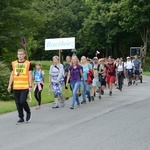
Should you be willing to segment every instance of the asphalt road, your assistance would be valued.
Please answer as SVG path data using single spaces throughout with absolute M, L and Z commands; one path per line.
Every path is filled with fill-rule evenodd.
M 95 101 L 83 105 L 79 108 L 75 108 L 74 110 L 70 110 L 69 107 L 71 102 L 72 101 L 68 100 L 65 107 L 54 110 L 51 108 L 52 104 L 41 105 L 43 107 L 39 110 L 35 110 L 35 108 L 32 108 L 32 121 L 29 123 L 24 123 L 20 125 L 16 125 L 14 121 L 17 121 L 17 112 L 8 113 L 0 116 L 0 150 L 150 150 L 150 77 L 144 77 L 143 83 L 136 86 L 130 86 L 124 85 L 123 91 L 121 92 L 114 88 L 113 95 L 111 98 L 108 94 L 108 90 L 106 88 L 105 94 L 101 100 L 96 99 Z

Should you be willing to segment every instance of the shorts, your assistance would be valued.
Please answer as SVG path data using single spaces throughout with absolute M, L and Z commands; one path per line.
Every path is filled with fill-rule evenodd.
M 140 71 L 139 70 L 135 70 L 135 75 L 140 75 Z
M 106 80 L 104 79 L 102 79 L 101 84 L 101 86 L 106 86 Z
M 133 77 L 133 69 L 127 69 L 126 71 L 126 75 L 128 79 L 132 79 Z
M 100 87 L 101 87 L 101 81 L 100 83 L 99 79 L 95 79 L 94 77 L 92 84 L 93 87 L 97 87 L 95 86 Z
M 114 83 L 115 83 L 115 76 L 112 76 L 108 75 L 107 74 L 106 79 L 107 84 Z

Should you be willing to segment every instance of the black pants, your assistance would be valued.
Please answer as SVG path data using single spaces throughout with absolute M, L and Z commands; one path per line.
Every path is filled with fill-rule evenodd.
M 119 89 L 122 89 L 123 81 L 124 76 L 123 72 L 119 72 L 118 75 L 118 83 Z
M 14 94 L 16 106 L 18 111 L 18 114 L 19 118 L 23 119 L 24 117 L 23 108 L 25 110 L 28 115 L 30 113 L 30 109 L 28 104 L 26 100 L 27 100 L 27 98 L 29 91 L 30 90 L 26 89 L 24 90 L 14 90 Z
M 38 105 L 41 105 L 41 92 L 43 91 L 39 91 L 38 86 L 37 86 L 34 92 L 34 95 L 38 103 Z M 43 90 L 43 85 L 41 83 L 41 87 Z
M 65 89 L 69 89 L 68 88 L 66 85 L 67 80 L 67 76 L 64 77 Z M 72 92 L 71 84 L 70 84 L 70 88 Z M 70 81 L 68 82 L 70 83 Z

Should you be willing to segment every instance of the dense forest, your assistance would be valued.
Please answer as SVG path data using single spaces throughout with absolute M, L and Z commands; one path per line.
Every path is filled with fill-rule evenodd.
M 150 1 L 148 0 L 24 0 L 26 1 L 18 0 L 0 0 L 0 56 L 1 60 L 5 60 L 10 61 L 15 59 L 18 48 L 23 48 L 21 41 L 21 38 L 26 38 L 27 44 L 27 48 L 28 54 L 30 59 L 35 60 L 50 60 L 53 55 L 58 53 L 58 51 L 45 51 L 44 48 L 45 39 L 51 38 L 74 37 L 76 38 L 76 48 L 78 56 L 84 55 L 88 57 L 93 57 L 96 50 L 100 51 L 100 57 L 106 57 L 110 55 L 116 58 L 121 56 L 125 57 L 129 54 L 129 50 L 131 46 L 137 47 L 146 46 L 147 56 L 149 56 L 150 54 L 149 48 L 150 44 Z M 69 54 L 71 55 L 71 50 L 63 50 L 62 54 L 65 56 Z

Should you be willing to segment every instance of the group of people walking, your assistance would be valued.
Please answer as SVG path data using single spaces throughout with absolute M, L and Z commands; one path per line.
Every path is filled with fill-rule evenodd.
M 102 95 L 104 95 L 104 91 L 107 84 L 109 91 L 109 95 L 112 96 L 113 92 L 112 93 L 114 82 L 118 90 L 122 91 L 124 80 L 126 77 L 128 80 L 128 87 L 132 84 L 138 84 L 138 82 L 140 75 L 141 64 L 136 55 L 132 61 L 130 57 L 127 57 L 127 59 L 124 63 L 122 58 L 116 59 L 112 59 L 111 57 L 107 58 L 99 58 L 95 57 L 92 59 L 87 58 L 84 56 L 82 56 L 80 61 L 76 56 L 69 57 L 71 56 L 66 56 L 66 62 L 64 65 L 60 63 L 58 55 L 52 58 L 53 63 L 50 67 L 49 74 L 49 86 L 52 90 L 54 97 L 54 102 L 52 107 L 54 108 L 65 107 L 65 100 L 69 99 L 69 94 L 68 89 L 70 88 L 72 92 L 72 100 L 71 104 L 70 109 L 75 109 L 75 102 L 78 108 L 82 104 L 86 104 L 88 98 L 89 102 L 93 101 L 97 92 L 100 100 Z M 44 77 L 45 73 L 41 68 L 41 63 L 36 63 L 36 68 L 33 72 L 33 68 L 31 64 L 28 60 L 25 60 L 25 51 L 22 49 L 18 49 L 18 60 L 11 63 L 12 73 L 11 72 L 8 88 L 8 92 L 10 92 L 13 84 L 13 88 L 16 105 L 18 112 L 19 119 L 16 123 L 20 123 L 24 122 L 24 114 L 23 110 L 25 110 L 27 114 L 26 117 L 26 122 L 30 121 L 31 117 L 31 112 L 27 102 L 27 98 L 28 94 L 32 89 L 32 80 L 34 80 L 34 96 L 37 101 L 37 105 L 36 109 L 40 109 L 41 101 L 41 93 L 43 89 L 44 85 Z M 62 90 L 63 85 L 65 88 L 65 98 L 62 91 Z M 79 98 L 79 97 L 80 93 L 82 98 L 81 104 Z
M 94 101 L 94 98 L 97 92 L 99 95 L 99 99 L 101 99 L 101 95 L 104 95 L 104 90 L 107 84 L 109 91 L 109 95 L 112 96 L 112 92 L 114 83 L 116 84 L 116 88 L 122 91 L 124 80 L 126 77 L 128 80 L 128 85 L 129 87 L 132 83 L 137 85 L 137 81 L 139 80 L 141 64 L 136 55 L 132 61 L 130 57 L 127 57 L 127 59 L 124 63 L 122 58 L 116 59 L 116 60 L 110 57 L 106 59 L 107 58 L 102 58 L 98 59 L 96 56 L 92 60 L 87 58 L 83 55 L 80 60 L 75 56 L 71 56 L 73 57 L 67 56 L 66 58 L 66 62 L 64 65 L 60 63 L 59 58 L 57 55 L 52 58 L 53 62 L 51 66 L 50 65 L 49 75 L 49 79 L 50 87 L 52 90 L 54 94 L 54 99 L 53 108 L 60 108 L 60 104 L 63 108 L 65 104 L 65 102 L 69 97 L 68 91 L 69 85 L 72 92 L 72 100 L 71 104 L 70 109 L 74 109 L 75 105 L 76 102 L 78 107 L 80 106 L 79 95 L 81 95 L 82 99 L 81 104 L 85 104 L 87 102 L 87 98 L 89 102 Z M 66 100 L 63 95 L 62 88 L 62 87 L 65 86 L 65 94 Z

